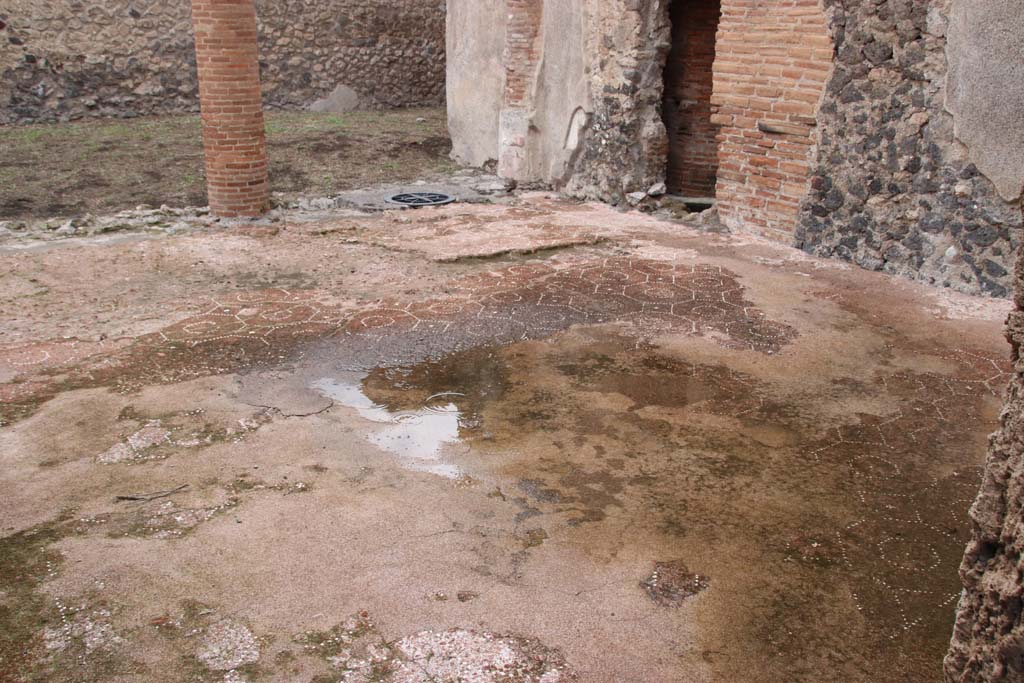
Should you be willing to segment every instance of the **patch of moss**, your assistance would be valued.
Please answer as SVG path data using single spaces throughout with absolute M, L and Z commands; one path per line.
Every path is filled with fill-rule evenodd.
M 73 511 L 66 510 L 52 521 L 0 538 L 0 681 L 23 683 L 78 683 L 82 681 L 108 680 L 114 677 L 141 671 L 142 666 L 129 658 L 103 648 L 86 647 L 86 637 L 97 638 L 97 618 L 101 619 L 103 628 L 110 629 L 108 618 L 115 609 L 101 600 L 90 600 L 78 607 L 67 607 L 47 597 L 40 589 L 43 583 L 57 575 L 62 563 L 62 556 L 50 546 L 77 531 Z M 47 631 L 60 635 L 64 645 L 51 651 L 46 646 Z
M 312 631 L 306 632 L 295 638 L 296 642 L 303 645 L 307 651 L 311 652 L 324 659 L 335 657 L 349 652 L 355 642 L 364 637 L 376 632 L 367 612 L 362 611 L 345 622 L 337 625 L 326 631 Z
M 0 402 L 0 427 L 10 426 L 17 422 L 30 416 L 37 411 L 43 401 L 33 401 L 24 403 L 4 403 Z
M 58 623 L 60 618 L 55 608 L 37 590 L 44 581 L 55 574 L 62 560 L 61 555 L 48 547 L 63 537 L 62 525 L 71 515 L 66 512 L 56 520 L 0 539 L 0 625 L 0 681 L 43 681 L 36 671 L 38 662 L 45 655 L 42 634 L 46 626 Z

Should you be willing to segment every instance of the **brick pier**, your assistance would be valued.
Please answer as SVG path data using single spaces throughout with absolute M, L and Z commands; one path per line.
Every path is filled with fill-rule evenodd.
M 269 206 L 268 167 L 258 59 L 256 15 L 253 0 L 192 0 L 193 25 L 195 33 L 207 181 L 210 207 L 216 215 L 226 217 L 260 216 Z

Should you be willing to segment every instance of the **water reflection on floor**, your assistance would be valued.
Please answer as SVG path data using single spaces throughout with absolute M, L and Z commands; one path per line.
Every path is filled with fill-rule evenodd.
M 440 392 L 429 397 L 420 408 L 395 412 L 367 397 L 361 385 L 366 375 L 353 374 L 346 376 L 323 378 L 313 383 L 313 387 L 338 404 L 356 410 L 363 419 L 381 426 L 370 431 L 366 436 L 366 440 L 396 457 L 402 466 L 415 471 L 427 472 L 452 479 L 462 475 L 457 465 L 445 461 L 445 454 L 460 442 L 459 436 L 462 413 L 451 400 L 458 395 L 454 392 Z
M 700 619 L 708 633 L 729 633 L 713 646 L 738 663 L 735 640 L 763 670 L 800 680 L 826 666 L 831 651 L 860 664 L 876 656 L 888 661 L 917 652 L 901 673 L 942 656 L 957 590 L 956 571 L 966 538 L 965 512 L 977 487 L 979 469 L 965 464 L 961 453 L 983 443 L 983 435 L 960 430 L 963 423 L 987 428 L 995 414 L 1001 369 L 994 359 L 950 351 L 929 361 L 946 366 L 943 373 L 887 367 L 884 359 L 859 381 L 833 385 L 828 401 L 807 398 L 805 379 L 791 372 L 769 381 L 720 361 L 702 362 L 638 338 L 631 327 L 579 326 L 548 339 L 474 348 L 411 364 L 384 365 L 359 373 L 316 373 L 312 386 L 368 423 L 355 432 L 411 470 L 467 481 L 516 507 L 526 546 L 583 542 L 596 554 L 605 546 L 632 558 L 650 555 L 653 549 L 636 539 L 655 538 L 651 566 L 684 567 L 664 590 L 689 597 L 701 592 Z M 726 680 L 742 680 L 742 665 L 719 663 Z M 837 623 L 859 632 L 856 644 L 832 629 Z M 846 416 L 831 426 L 836 406 Z M 870 404 L 879 415 L 855 410 Z

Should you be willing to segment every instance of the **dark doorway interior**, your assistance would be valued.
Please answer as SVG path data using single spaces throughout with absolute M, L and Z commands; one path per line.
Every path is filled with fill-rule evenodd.
M 715 41 L 721 10 L 720 0 L 671 0 L 670 10 L 672 29 L 672 46 L 665 70 L 665 91 L 663 105 L 663 119 L 668 130 L 669 146 L 667 184 L 669 193 L 695 198 L 714 198 L 718 165 L 716 131 L 711 121 L 712 68 L 715 56 Z

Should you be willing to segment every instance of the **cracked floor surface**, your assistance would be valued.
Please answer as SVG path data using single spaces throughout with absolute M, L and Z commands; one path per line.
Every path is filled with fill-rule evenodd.
M 273 226 L 206 229 L 156 238 L 85 239 L 0 250 L 0 681 L 536 681 L 937 681 L 951 627 L 970 504 L 1009 368 L 1000 328 L 1010 304 L 939 291 L 751 239 L 712 234 L 658 218 L 534 194 L 504 203 L 368 215 L 292 214 Z

